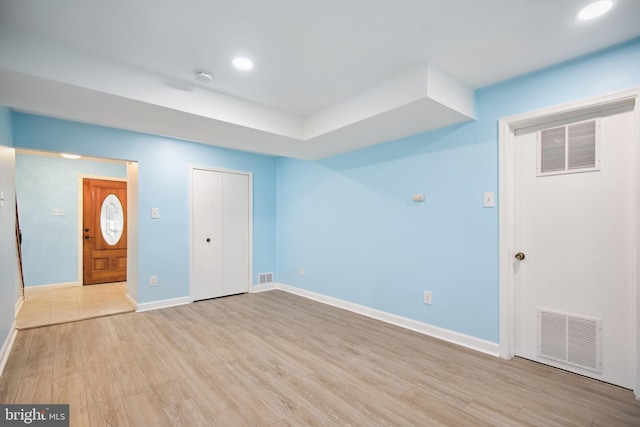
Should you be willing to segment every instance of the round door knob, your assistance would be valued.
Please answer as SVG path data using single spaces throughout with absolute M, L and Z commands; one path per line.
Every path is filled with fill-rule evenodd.
M 525 259 L 525 254 L 521 252 L 519 252 L 515 254 L 515 256 L 516 260 L 521 261 Z
M 206 238 L 206 242 L 209 243 L 211 242 L 211 238 Z
M 92 237 L 87 235 L 86 235 L 85 234 L 84 239 L 89 239 Z

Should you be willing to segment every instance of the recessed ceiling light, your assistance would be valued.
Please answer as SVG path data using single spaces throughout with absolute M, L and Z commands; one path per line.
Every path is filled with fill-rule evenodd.
M 613 4 L 611 0 L 600 0 L 592 3 L 582 9 L 578 14 L 578 18 L 581 20 L 589 20 L 600 16 L 610 10 Z
M 206 71 L 199 71 L 195 73 L 195 79 L 199 82 L 206 83 L 210 83 L 213 79 L 213 75 L 210 73 Z
M 61 156 L 68 159 L 79 159 L 81 157 L 80 155 L 64 153 L 60 153 Z
M 235 68 L 242 70 L 249 70 L 253 68 L 253 63 L 250 59 L 243 57 L 239 57 L 234 59 L 233 60 L 232 62 Z

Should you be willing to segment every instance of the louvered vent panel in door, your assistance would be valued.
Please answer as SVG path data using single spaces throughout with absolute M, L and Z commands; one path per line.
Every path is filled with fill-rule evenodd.
M 545 173 L 563 171 L 565 170 L 565 126 L 540 131 L 541 142 L 540 140 L 540 172 L 544 174 Z
M 562 360 L 566 359 L 566 317 L 562 315 L 541 311 L 539 314 L 539 351 L 540 355 Z
M 591 120 L 568 126 L 568 169 L 571 170 L 589 168 L 594 168 L 596 165 L 596 120 Z
M 548 311 L 538 310 L 538 356 L 550 359 L 570 365 L 597 372 L 602 372 L 601 353 L 602 320 Z

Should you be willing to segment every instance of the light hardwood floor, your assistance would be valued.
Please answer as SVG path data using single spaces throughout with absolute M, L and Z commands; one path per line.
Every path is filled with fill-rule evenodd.
M 133 307 L 126 297 L 126 282 L 68 287 L 46 288 L 25 288 L 25 300 L 16 318 L 16 322 L 19 329 L 24 329 L 93 318 L 102 316 L 135 311 Z
M 0 403 L 70 403 L 72 426 L 158 426 L 179 425 L 188 426 L 383 425 L 416 426 L 444 425 L 453 426 L 640 426 L 640 404 L 630 391 L 518 358 L 508 361 L 488 356 L 358 315 L 276 290 L 205 301 L 183 306 L 142 313 L 131 313 L 20 331 L 0 385 Z

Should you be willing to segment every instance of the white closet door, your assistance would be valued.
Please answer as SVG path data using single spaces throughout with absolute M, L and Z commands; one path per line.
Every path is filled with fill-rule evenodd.
M 223 197 L 222 210 L 223 234 L 222 238 L 223 244 L 222 256 L 223 274 L 223 288 L 224 296 L 248 291 L 249 279 L 249 200 L 248 195 L 249 179 L 247 175 L 224 173 L 222 179 L 222 191 Z
M 250 249 L 249 234 L 250 213 L 249 208 L 249 175 L 198 169 L 193 169 L 192 179 L 193 227 L 192 231 L 193 249 L 191 294 L 192 300 L 199 300 L 246 292 L 249 288 L 249 253 Z

